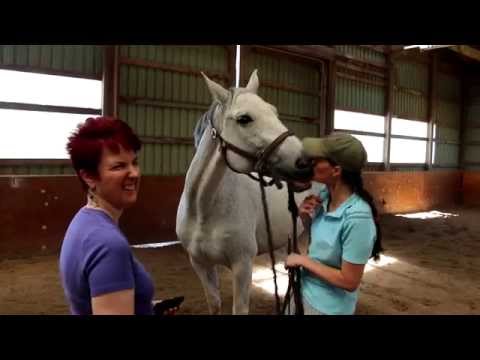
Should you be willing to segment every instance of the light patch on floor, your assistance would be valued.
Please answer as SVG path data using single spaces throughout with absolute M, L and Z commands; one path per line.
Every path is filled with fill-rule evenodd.
M 176 245 L 181 243 L 178 241 L 171 241 L 169 242 L 154 243 L 144 244 L 132 245 L 131 247 L 133 248 L 144 249 L 161 248 Z
M 365 272 L 367 272 L 377 268 L 379 268 L 395 263 L 399 262 L 396 258 L 388 256 L 382 255 L 380 255 L 380 259 L 377 262 L 372 259 L 369 260 L 365 267 Z
M 273 273 L 271 267 L 258 266 L 254 266 L 252 277 L 252 281 L 253 285 L 271 294 L 275 294 L 275 287 L 273 279 Z M 285 268 L 283 263 L 279 264 L 276 264 L 275 267 L 277 278 L 278 293 L 282 296 L 285 295 L 288 285 L 288 272 Z
M 420 219 L 424 220 L 426 219 L 445 218 L 456 217 L 460 215 L 452 213 L 445 212 L 441 212 L 436 210 L 431 210 L 433 211 L 423 212 L 414 213 L 402 214 L 396 214 L 395 216 L 407 218 L 412 219 Z
M 253 270 L 252 279 L 253 285 L 271 294 L 275 294 L 275 287 L 273 279 L 273 273 L 271 267 L 255 266 Z M 276 264 L 275 268 L 277 275 L 277 280 L 278 292 L 281 296 L 285 295 L 288 285 L 288 271 L 284 267 L 284 263 Z M 399 262 L 396 258 L 388 256 L 382 255 L 377 263 L 371 258 L 365 267 L 365 272 L 368 272 L 372 270 L 393 264 Z

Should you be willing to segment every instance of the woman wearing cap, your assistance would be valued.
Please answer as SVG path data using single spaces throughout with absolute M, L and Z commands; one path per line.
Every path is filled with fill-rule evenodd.
M 305 315 L 322 314 L 343 315 L 354 314 L 358 297 L 358 290 L 367 261 L 372 257 L 377 261 L 381 250 L 381 234 L 377 219 L 377 212 L 371 195 L 364 189 L 361 173 L 367 159 L 366 151 L 359 140 L 348 134 L 334 134 L 324 138 L 305 138 L 303 142 L 306 155 L 312 158 L 314 167 L 313 181 L 321 184 L 318 194 L 307 197 L 299 208 L 300 215 L 306 226 L 310 226 L 311 240 L 307 255 L 290 254 L 285 263 L 286 268 L 301 267 L 302 271 L 301 291 Z

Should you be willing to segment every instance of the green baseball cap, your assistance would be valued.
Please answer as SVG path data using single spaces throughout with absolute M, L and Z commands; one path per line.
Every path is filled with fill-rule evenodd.
M 363 168 L 367 161 L 367 154 L 361 142 L 351 135 L 343 133 L 335 133 L 323 138 L 318 138 L 308 137 L 303 139 L 303 143 L 305 154 L 310 157 L 315 157 L 324 158 L 332 160 L 343 168 L 350 171 L 359 171 Z

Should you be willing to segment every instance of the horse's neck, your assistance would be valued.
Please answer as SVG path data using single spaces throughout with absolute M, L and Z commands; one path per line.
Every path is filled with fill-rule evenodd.
M 219 144 L 211 136 L 211 127 L 208 126 L 204 134 L 194 157 L 187 175 L 185 186 L 185 194 L 189 205 L 187 210 L 192 214 L 201 217 L 208 215 L 212 209 L 215 197 L 219 195 L 220 186 L 223 181 L 228 170 L 221 153 L 218 149 Z

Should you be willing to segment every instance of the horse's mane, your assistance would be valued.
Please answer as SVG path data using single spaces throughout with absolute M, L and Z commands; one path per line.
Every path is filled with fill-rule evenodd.
M 206 128 L 209 126 L 211 120 L 214 115 L 215 110 L 219 103 L 213 102 L 208 111 L 203 114 L 202 115 L 197 122 L 197 123 L 195 127 L 193 135 L 194 137 L 194 142 L 195 148 L 197 148 L 204 133 Z

